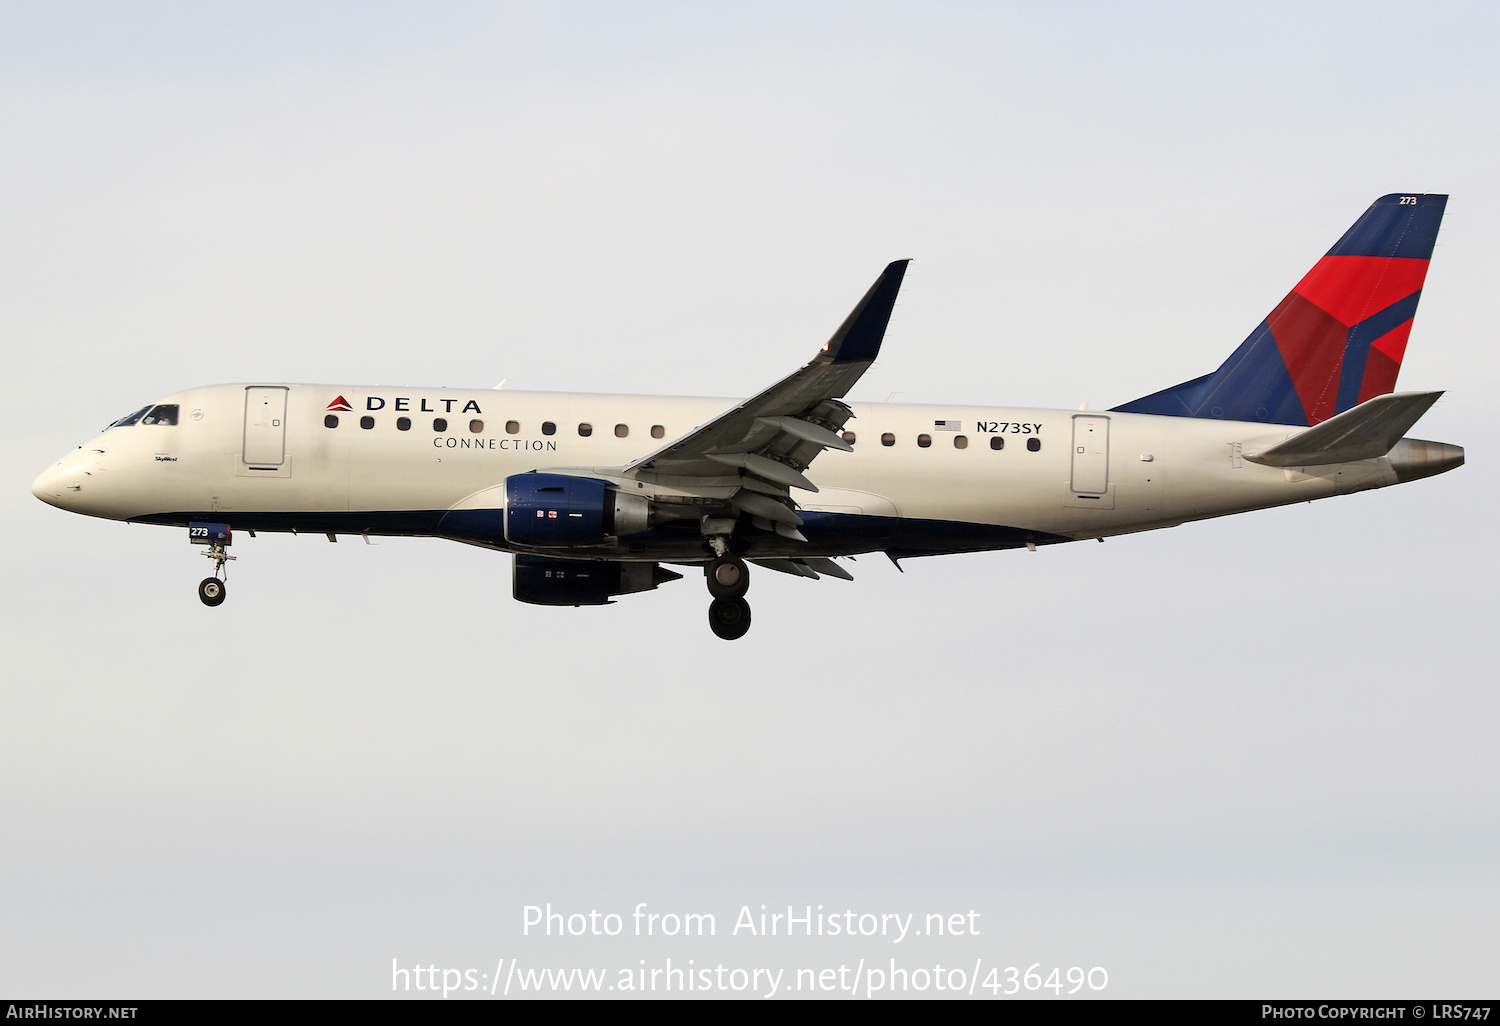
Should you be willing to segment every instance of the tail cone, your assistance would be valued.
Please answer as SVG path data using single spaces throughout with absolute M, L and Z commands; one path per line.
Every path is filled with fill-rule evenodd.
M 1403 483 L 1440 474 L 1461 466 L 1466 461 L 1463 447 L 1444 443 L 1403 437 L 1393 448 L 1388 455 L 1399 482 Z

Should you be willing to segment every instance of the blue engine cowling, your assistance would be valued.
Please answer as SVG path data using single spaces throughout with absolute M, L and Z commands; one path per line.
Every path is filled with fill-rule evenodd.
M 513 592 L 515 599 L 531 604 L 576 606 L 607 604 L 613 596 L 651 590 L 668 581 L 680 579 L 681 575 L 663 568 L 653 562 L 623 562 L 599 560 L 571 560 L 518 554 L 514 557 Z
M 511 545 L 521 548 L 562 549 L 600 545 L 613 538 L 648 530 L 651 516 L 650 501 L 643 495 L 628 493 L 601 480 L 569 475 L 532 472 L 510 476 L 505 483 L 472 496 L 478 504 L 444 513 L 436 533 L 442 537 L 501 547 Z
M 613 504 L 609 500 L 607 483 L 596 479 L 534 472 L 510 476 L 506 481 L 505 538 L 512 543 L 532 547 L 551 547 L 593 545 L 601 543 L 606 535 L 606 512 L 612 512 Z

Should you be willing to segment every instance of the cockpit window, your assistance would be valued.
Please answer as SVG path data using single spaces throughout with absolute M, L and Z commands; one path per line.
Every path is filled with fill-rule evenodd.
M 148 406 L 140 409 L 114 422 L 109 426 L 112 428 L 117 427 L 132 426 L 136 424 L 152 407 Z
M 177 404 L 162 404 L 154 407 L 141 419 L 141 423 L 147 425 L 153 424 L 171 426 L 177 425 L 178 421 L 179 408 Z

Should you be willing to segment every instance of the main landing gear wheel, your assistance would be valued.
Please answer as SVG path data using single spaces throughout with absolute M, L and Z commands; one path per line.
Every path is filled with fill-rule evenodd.
M 225 582 L 215 577 L 210 577 L 201 581 L 198 590 L 201 601 L 207 606 L 214 607 L 220 605 L 225 599 L 226 595 Z
M 748 632 L 751 622 L 751 611 L 747 602 L 742 598 L 718 598 L 710 604 L 709 619 L 711 628 L 717 637 L 726 640 L 736 640 L 742 637 Z
M 727 553 L 716 558 L 708 565 L 706 573 L 707 586 L 711 596 L 716 600 L 741 598 L 748 591 L 749 583 L 748 566 L 738 557 Z

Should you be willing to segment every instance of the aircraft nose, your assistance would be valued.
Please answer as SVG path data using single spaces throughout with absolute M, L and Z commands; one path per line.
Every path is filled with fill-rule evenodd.
M 56 506 L 61 494 L 61 468 L 55 463 L 42 472 L 34 481 L 31 489 L 34 496 L 43 501 Z

